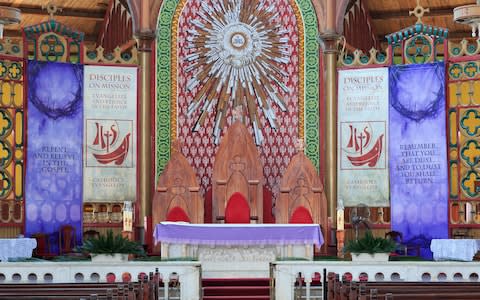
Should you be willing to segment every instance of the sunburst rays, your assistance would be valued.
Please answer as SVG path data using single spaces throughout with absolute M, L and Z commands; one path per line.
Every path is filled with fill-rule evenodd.
M 274 103 L 283 111 L 288 110 L 281 96 L 281 91 L 285 94 L 290 92 L 283 79 L 288 75 L 283 66 L 289 63 L 288 40 L 287 31 L 274 21 L 279 17 L 275 7 L 264 0 L 212 0 L 202 2 L 199 17 L 191 21 L 193 27 L 188 30 L 188 41 L 189 53 L 186 57 L 187 64 L 186 71 L 189 75 L 187 89 L 195 94 L 193 100 L 189 105 L 187 114 L 192 117 L 198 110 L 198 117 L 193 130 L 197 130 L 204 125 L 208 115 L 215 107 L 214 133 L 214 141 L 218 144 L 222 129 L 225 125 L 228 110 L 241 105 L 251 122 L 257 144 L 261 144 L 263 140 L 261 124 L 257 110 L 258 106 L 272 128 L 277 129 L 277 122 L 272 103 Z

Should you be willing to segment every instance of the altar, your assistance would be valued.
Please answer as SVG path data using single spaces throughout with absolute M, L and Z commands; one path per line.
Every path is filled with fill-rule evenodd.
M 228 277 L 232 276 L 257 277 L 269 277 L 269 263 L 278 260 L 287 259 L 294 259 L 313 260 L 314 246 L 320 247 L 324 241 L 319 224 L 194 224 L 174 222 L 163 222 L 156 225 L 154 235 L 155 243 L 161 243 L 161 251 L 162 259 L 172 259 L 189 258 L 202 262 L 203 277 Z
M 9 258 L 31 258 L 33 249 L 36 248 L 37 244 L 36 240 L 32 238 L 16 238 L 8 239 L 2 238 L 0 241 L 0 261 L 7 262 Z
M 444 260 L 467 261 L 471 261 L 480 248 L 480 240 L 472 239 L 432 239 L 430 248 L 433 253 L 433 258 L 437 261 Z

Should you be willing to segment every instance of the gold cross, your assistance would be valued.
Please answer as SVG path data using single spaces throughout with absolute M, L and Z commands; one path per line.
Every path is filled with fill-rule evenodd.
M 416 24 L 423 24 L 422 20 L 421 20 L 424 15 L 426 12 L 430 12 L 430 9 L 428 8 L 425 9 L 424 7 L 420 5 L 420 0 L 417 0 L 417 6 L 411 11 L 409 11 L 409 16 L 414 15 L 417 17 L 417 21 Z
M 55 13 L 63 11 L 62 10 L 62 8 L 57 6 L 51 1 L 46 4 L 47 5 L 42 5 L 42 9 L 46 9 L 48 13 L 50 16 L 50 20 L 53 20 L 54 18 Z

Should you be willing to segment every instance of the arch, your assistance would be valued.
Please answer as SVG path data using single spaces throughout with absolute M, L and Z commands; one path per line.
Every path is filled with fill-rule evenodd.
M 168 161 L 170 154 L 170 141 L 177 136 L 176 131 L 177 118 L 176 109 L 177 73 L 177 59 L 176 36 L 172 36 L 172 32 L 177 33 L 178 19 L 188 0 L 164 0 L 160 9 L 157 26 L 158 30 L 157 47 L 157 96 L 156 151 L 156 174 L 159 175 Z M 305 151 L 316 167 L 319 168 L 319 117 L 318 113 L 319 105 L 319 61 L 318 28 L 316 15 L 311 1 L 299 0 L 288 0 L 294 11 L 298 23 L 297 28 L 302 34 L 299 45 L 303 54 L 298 56 L 304 58 L 299 61 L 299 74 L 301 78 L 300 84 L 304 92 L 299 95 L 299 111 L 298 115 L 299 137 L 305 137 L 307 146 Z

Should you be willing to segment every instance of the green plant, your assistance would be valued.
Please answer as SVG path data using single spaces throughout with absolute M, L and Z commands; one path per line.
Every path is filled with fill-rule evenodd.
M 394 251 L 396 247 L 395 241 L 379 237 L 374 237 L 371 231 L 369 229 L 363 238 L 356 240 L 349 241 L 345 246 L 344 251 L 352 253 L 367 253 L 371 254 L 376 253 L 388 253 Z
M 107 254 L 114 255 L 115 253 L 130 254 L 145 256 L 145 252 L 142 245 L 138 242 L 132 241 L 124 237 L 119 234 L 114 236 L 113 231 L 109 230 L 106 235 L 101 235 L 96 238 L 87 239 L 79 249 L 82 252 L 87 252 L 91 254 Z

